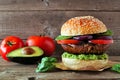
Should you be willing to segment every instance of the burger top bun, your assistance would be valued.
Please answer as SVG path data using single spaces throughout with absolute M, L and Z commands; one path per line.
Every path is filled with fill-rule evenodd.
M 81 17 L 75 17 L 70 19 L 63 24 L 61 30 L 61 35 L 66 36 L 73 36 L 80 35 L 91 34 L 102 33 L 107 31 L 107 29 L 104 23 L 98 19 L 93 17 L 94 16 L 83 16 Z

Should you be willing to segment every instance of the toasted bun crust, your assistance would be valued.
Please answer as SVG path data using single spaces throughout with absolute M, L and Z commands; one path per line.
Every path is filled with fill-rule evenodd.
M 83 60 L 73 59 L 66 58 L 62 58 L 62 61 L 65 66 L 73 70 L 96 70 L 104 68 L 107 64 L 108 62 L 108 60 L 85 60 L 87 61 Z
M 61 35 L 68 36 L 83 35 L 87 34 L 91 34 L 102 33 L 107 31 L 107 29 L 103 22 L 98 19 L 93 17 L 94 16 L 83 16 L 81 17 L 75 17 L 70 19 L 63 24 L 61 28 Z

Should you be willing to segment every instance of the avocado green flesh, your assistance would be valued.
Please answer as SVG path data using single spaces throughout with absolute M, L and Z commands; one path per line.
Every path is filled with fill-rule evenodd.
M 38 47 L 34 46 L 33 46 L 29 48 L 32 48 L 35 52 L 34 53 L 27 55 L 28 54 L 23 54 L 22 51 L 24 48 L 27 48 L 25 47 L 23 48 L 17 49 L 7 54 L 7 57 L 32 57 L 39 56 L 43 55 L 43 50 Z
M 85 55 L 87 54 L 81 54 L 77 55 L 66 52 L 65 51 L 62 55 L 62 58 L 69 58 L 73 59 L 86 60 L 104 60 L 108 59 L 108 55 L 104 53 L 100 55 L 90 54 Z

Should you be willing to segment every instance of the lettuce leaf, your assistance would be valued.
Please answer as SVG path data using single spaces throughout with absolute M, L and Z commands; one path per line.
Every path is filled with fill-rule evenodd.
M 56 37 L 55 40 L 60 40 L 69 39 L 73 37 L 74 36 L 64 36 L 60 35 Z

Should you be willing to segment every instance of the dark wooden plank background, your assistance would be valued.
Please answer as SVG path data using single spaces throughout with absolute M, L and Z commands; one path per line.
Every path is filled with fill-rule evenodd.
M 79 16 L 90 15 L 94 16 L 98 18 L 104 22 L 108 28 L 109 29 L 111 29 L 114 33 L 113 39 L 114 37 L 114 43 L 113 43 L 108 51 L 109 55 L 120 55 L 120 50 L 119 52 L 120 46 L 120 34 L 119 36 L 120 28 L 120 0 L 0 0 L 0 40 L 9 35 L 13 35 L 18 36 L 23 39 L 26 40 L 28 36 L 33 35 L 38 35 L 43 34 L 51 36 L 53 38 L 60 34 L 60 29 L 63 23 L 67 20 L 73 17 Z M 60 52 L 61 50 L 61 48 L 58 44 L 56 49 L 55 56 L 59 56 L 62 52 Z
M 29 10 L 74 10 L 72 11 L 76 10 L 80 11 L 81 10 L 85 11 L 87 10 L 94 11 L 99 10 L 97 11 L 101 10 L 110 11 L 116 10 L 114 11 L 119 11 L 120 7 L 119 8 L 120 2 L 119 0 L 81 0 L 83 1 L 77 0 L 59 0 L 61 1 L 57 0 L 6 0 L 8 1 L 4 0 L 0 0 L 0 10 L 26 10 L 24 11 Z
M 111 46 L 108 51 L 107 51 L 109 55 L 113 55 L 116 57 L 110 57 L 110 60 L 120 61 L 120 57 L 119 59 L 120 53 L 120 34 L 119 36 L 120 30 L 120 0 L 0 0 L 0 42 L 5 37 L 11 35 L 18 36 L 25 41 L 26 41 L 27 37 L 31 36 L 32 35 L 38 35 L 42 34 L 50 36 L 53 38 L 60 34 L 60 29 L 63 23 L 67 20 L 73 17 L 90 15 L 94 16 L 98 18 L 106 24 L 106 26 L 114 32 L 114 42 Z M 62 71 L 43 73 L 35 73 L 35 69 L 38 65 L 23 65 L 10 62 L 9 63 L 4 61 L 0 57 L 0 80 L 35 80 L 31 78 L 36 76 L 36 80 L 44 80 L 48 79 L 48 80 L 52 79 L 61 80 L 59 79 L 65 80 L 74 79 L 72 80 L 86 79 L 90 79 L 88 78 L 95 79 L 109 79 L 114 78 L 115 80 L 119 78 L 119 74 L 111 72 L 112 71 L 96 72 L 95 73 L 89 72 L 82 72 L 66 71 Z M 57 45 L 57 47 L 54 56 L 59 57 L 62 53 L 63 51 L 60 45 Z

